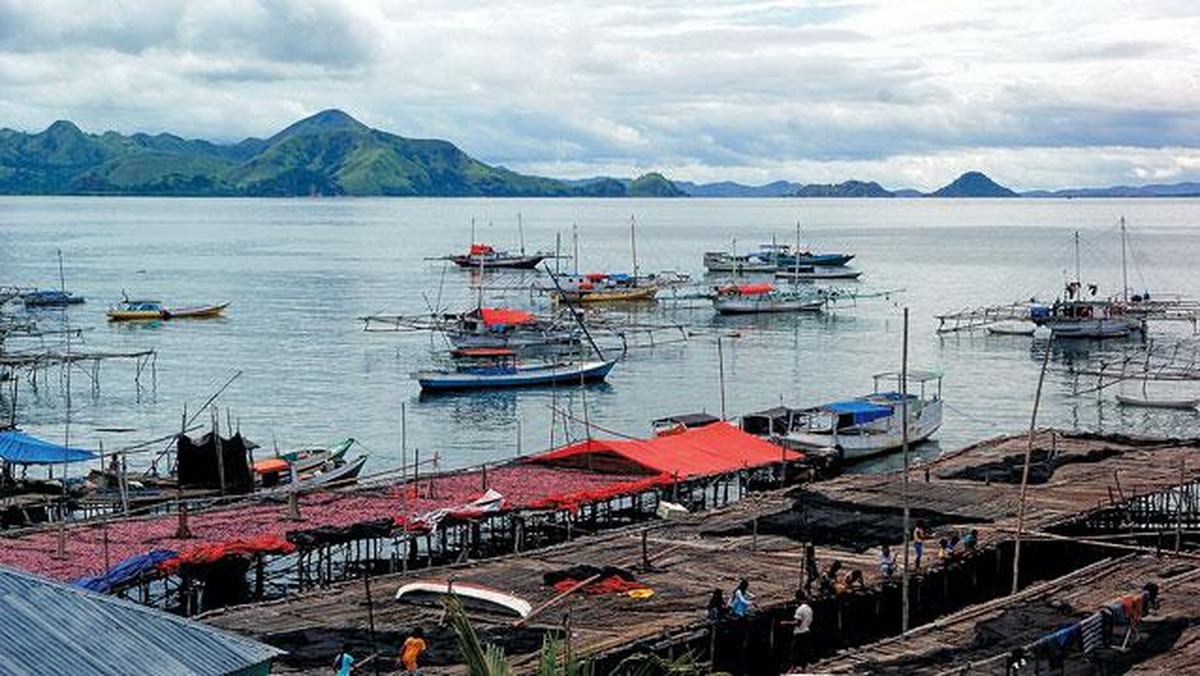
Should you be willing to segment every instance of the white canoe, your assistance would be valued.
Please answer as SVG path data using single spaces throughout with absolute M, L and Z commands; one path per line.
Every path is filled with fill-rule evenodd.
M 1121 394 L 1117 394 L 1116 397 L 1119 403 L 1123 405 L 1152 408 L 1175 409 L 1185 410 L 1188 409 L 1196 409 L 1200 404 L 1200 399 L 1191 398 L 1187 399 L 1162 399 L 1134 396 Z
M 405 584 L 399 588 L 395 596 L 396 600 L 420 604 L 431 603 L 441 603 L 442 598 L 452 591 L 462 602 L 465 607 L 487 612 L 527 617 L 532 611 L 532 606 L 525 600 L 506 592 L 482 585 L 466 582 L 428 581 L 420 581 Z

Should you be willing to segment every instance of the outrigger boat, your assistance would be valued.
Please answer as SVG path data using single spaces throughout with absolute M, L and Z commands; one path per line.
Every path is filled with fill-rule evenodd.
M 126 299 L 116 306 L 108 309 L 106 313 L 109 321 L 135 321 L 158 320 L 186 318 L 211 318 L 220 316 L 231 303 L 227 302 L 221 304 L 185 307 L 166 307 L 160 301 L 146 300 L 130 300 Z
M 821 312 L 827 300 L 809 293 L 803 293 L 792 291 L 782 291 L 770 284 L 741 284 L 718 287 L 712 301 L 714 309 L 720 314 L 740 314 L 794 312 Z
M 467 313 L 446 317 L 451 320 L 442 329 L 449 340 L 456 348 L 527 348 L 557 345 L 569 345 L 578 343 L 580 339 L 577 331 L 564 328 L 552 319 L 540 318 L 528 312 L 510 308 L 489 308 L 481 307 Z
M 480 348 L 471 350 L 457 350 L 459 361 L 454 370 L 431 370 L 421 371 L 413 374 L 423 390 L 436 390 L 441 391 L 522 387 L 599 381 L 605 379 L 618 360 L 589 360 L 525 364 L 518 361 L 516 353 L 509 349 Z
M 838 253 L 815 253 L 785 244 L 763 244 L 754 256 L 761 260 L 773 262 L 778 270 L 798 266 L 843 266 L 855 257 L 854 254 Z
M 902 423 L 903 395 L 896 389 L 880 390 L 883 382 L 899 384 L 901 373 L 886 372 L 873 375 L 875 386 L 873 394 L 799 410 L 781 407 L 745 416 L 742 421 L 743 430 L 753 434 L 773 437 L 785 446 L 802 449 L 837 448 L 845 459 L 857 459 L 898 449 L 903 445 L 904 433 Z M 908 393 L 908 443 L 913 444 L 926 440 L 940 428 L 942 417 L 941 374 L 924 371 L 908 371 L 908 381 L 920 385 L 918 394 Z M 927 382 L 937 385 L 927 387 Z
M 559 289 L 553 292 L 552 298 L 558 302 L 587 303 L 645 301 L 655 300 L 658 290 L 658 285 L 639 284 L 635 276 L 624 273 L 590 273 L 582 276 L 563 276 L 559 278 Z
M 778 270 L 778 265 L 772 261 L 764 260 L 753 254 L 737 254 L 721 251 L 704 252 L 703 261 L 705 269 L 710 272 L 719 273 L 747 274 L 756 273 L 771 273 Z
M 64 307 L 70 305 L 85 303 L 84 297 L 66 291 L 56 290 L 33 290 L 23 294 L 22 299 L 26 307 L 30 308 L 51 307 Z
M 283 491 L 293 487 L 293 476 L 298 488 L 305 489 L 320 486 L 333 486 L 355 483 L 369 457 L 364 454 L 349 462 L 342 460 L 324 462 L 306 470 L 294 469 L 292 465 L 281 459 L 274 459 L 263 462 L 275 464 L 268 466 L 262 466 L 255 462 L 255 472 L 263 489 L 267 492 Z
M 325 448 L 304 448 L 282 453 L 272 458 L 257 461 L 252 465 L 256 473 L 279 470 L 281 460 L 289 467 L 294 465 L 299 473 L 313 470 L 327 463 L 341 463 L 349 449 L 357 442 L 355 438 L 346 438 Z

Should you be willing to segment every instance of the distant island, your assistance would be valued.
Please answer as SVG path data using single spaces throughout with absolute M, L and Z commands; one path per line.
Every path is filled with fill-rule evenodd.
M 330 109 L 300 120 L 267 139 L 249 138 L 234 144 L 220 144 L 166 134 L 85 133 L 69 121 L 57 121 L 38 134 L 0 128 L 0 194 L 26 195 L 252 196 L 257 197 L 323 196 L 654 197 L 936 198 L 1015 197 L 1200 197 L 1200 183 L 1031 191 L 1018 194 L 974 170 L 929 194 L 911 189 L 888 190 L 875 181 L 848 180 L 837 184 L 802 184 L 782 180 L 754 187 L 729 181 L 703 184 L 671 180 L 656 171 L 632 179 L 607 177 L 566 180 L 523 174 L 476 160 L 449 141 L 407 138 L 369 127 L 342 111 Z

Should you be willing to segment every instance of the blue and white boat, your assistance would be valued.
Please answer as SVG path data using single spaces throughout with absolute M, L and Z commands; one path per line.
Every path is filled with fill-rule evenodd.
M 419 371 L 413 374 L 423 391 L 436 391 L 487 389 L 540 386 L 555 384 L 574 384 L 604 380 L 618 360 L 593 360 L 528 364 L 519 363 L 515 353 L 508 349 L 458 350 L 456 356 L 466 360 L 453 369 Z
M 806 409 L 777 408 L 743 417 L 743 429 L 750 433 L 774 437 L 785 446 L 802 449 L 837 448 L 848 461 L 900 449 L 904 441 L 903 413 L 904 397 L 898 390 L 901 376 L 897 371 L 874 374 L 874 393 L 853 399 L 837 401 Z M 908 371 L 909 389 L 907 397 L 908 441 L 912 445 L 926 440 L 940 428 L 942 419 L 941 374 L 924 371 Z

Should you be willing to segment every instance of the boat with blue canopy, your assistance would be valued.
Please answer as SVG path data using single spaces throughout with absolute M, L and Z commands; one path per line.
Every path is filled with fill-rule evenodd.
M 900 387 L 902 375 L 897 371 L 874 374 L 875 387 L 872 393 L 858 398 L 836 401 L 805 409 L 776 408 L 743 417 L 743 429 L 750 433 L 772 437 L 786 446 L 799 449 L 837 448 L 848 461 L 899 449 L 904 443 L 903 413 L 905 398 Z M 915 444 L 928 439 L 941 427 L 942 419 L 941 373 L 909 370 L 907 374 L 909 387 L 907 397 L 908 443 Z

